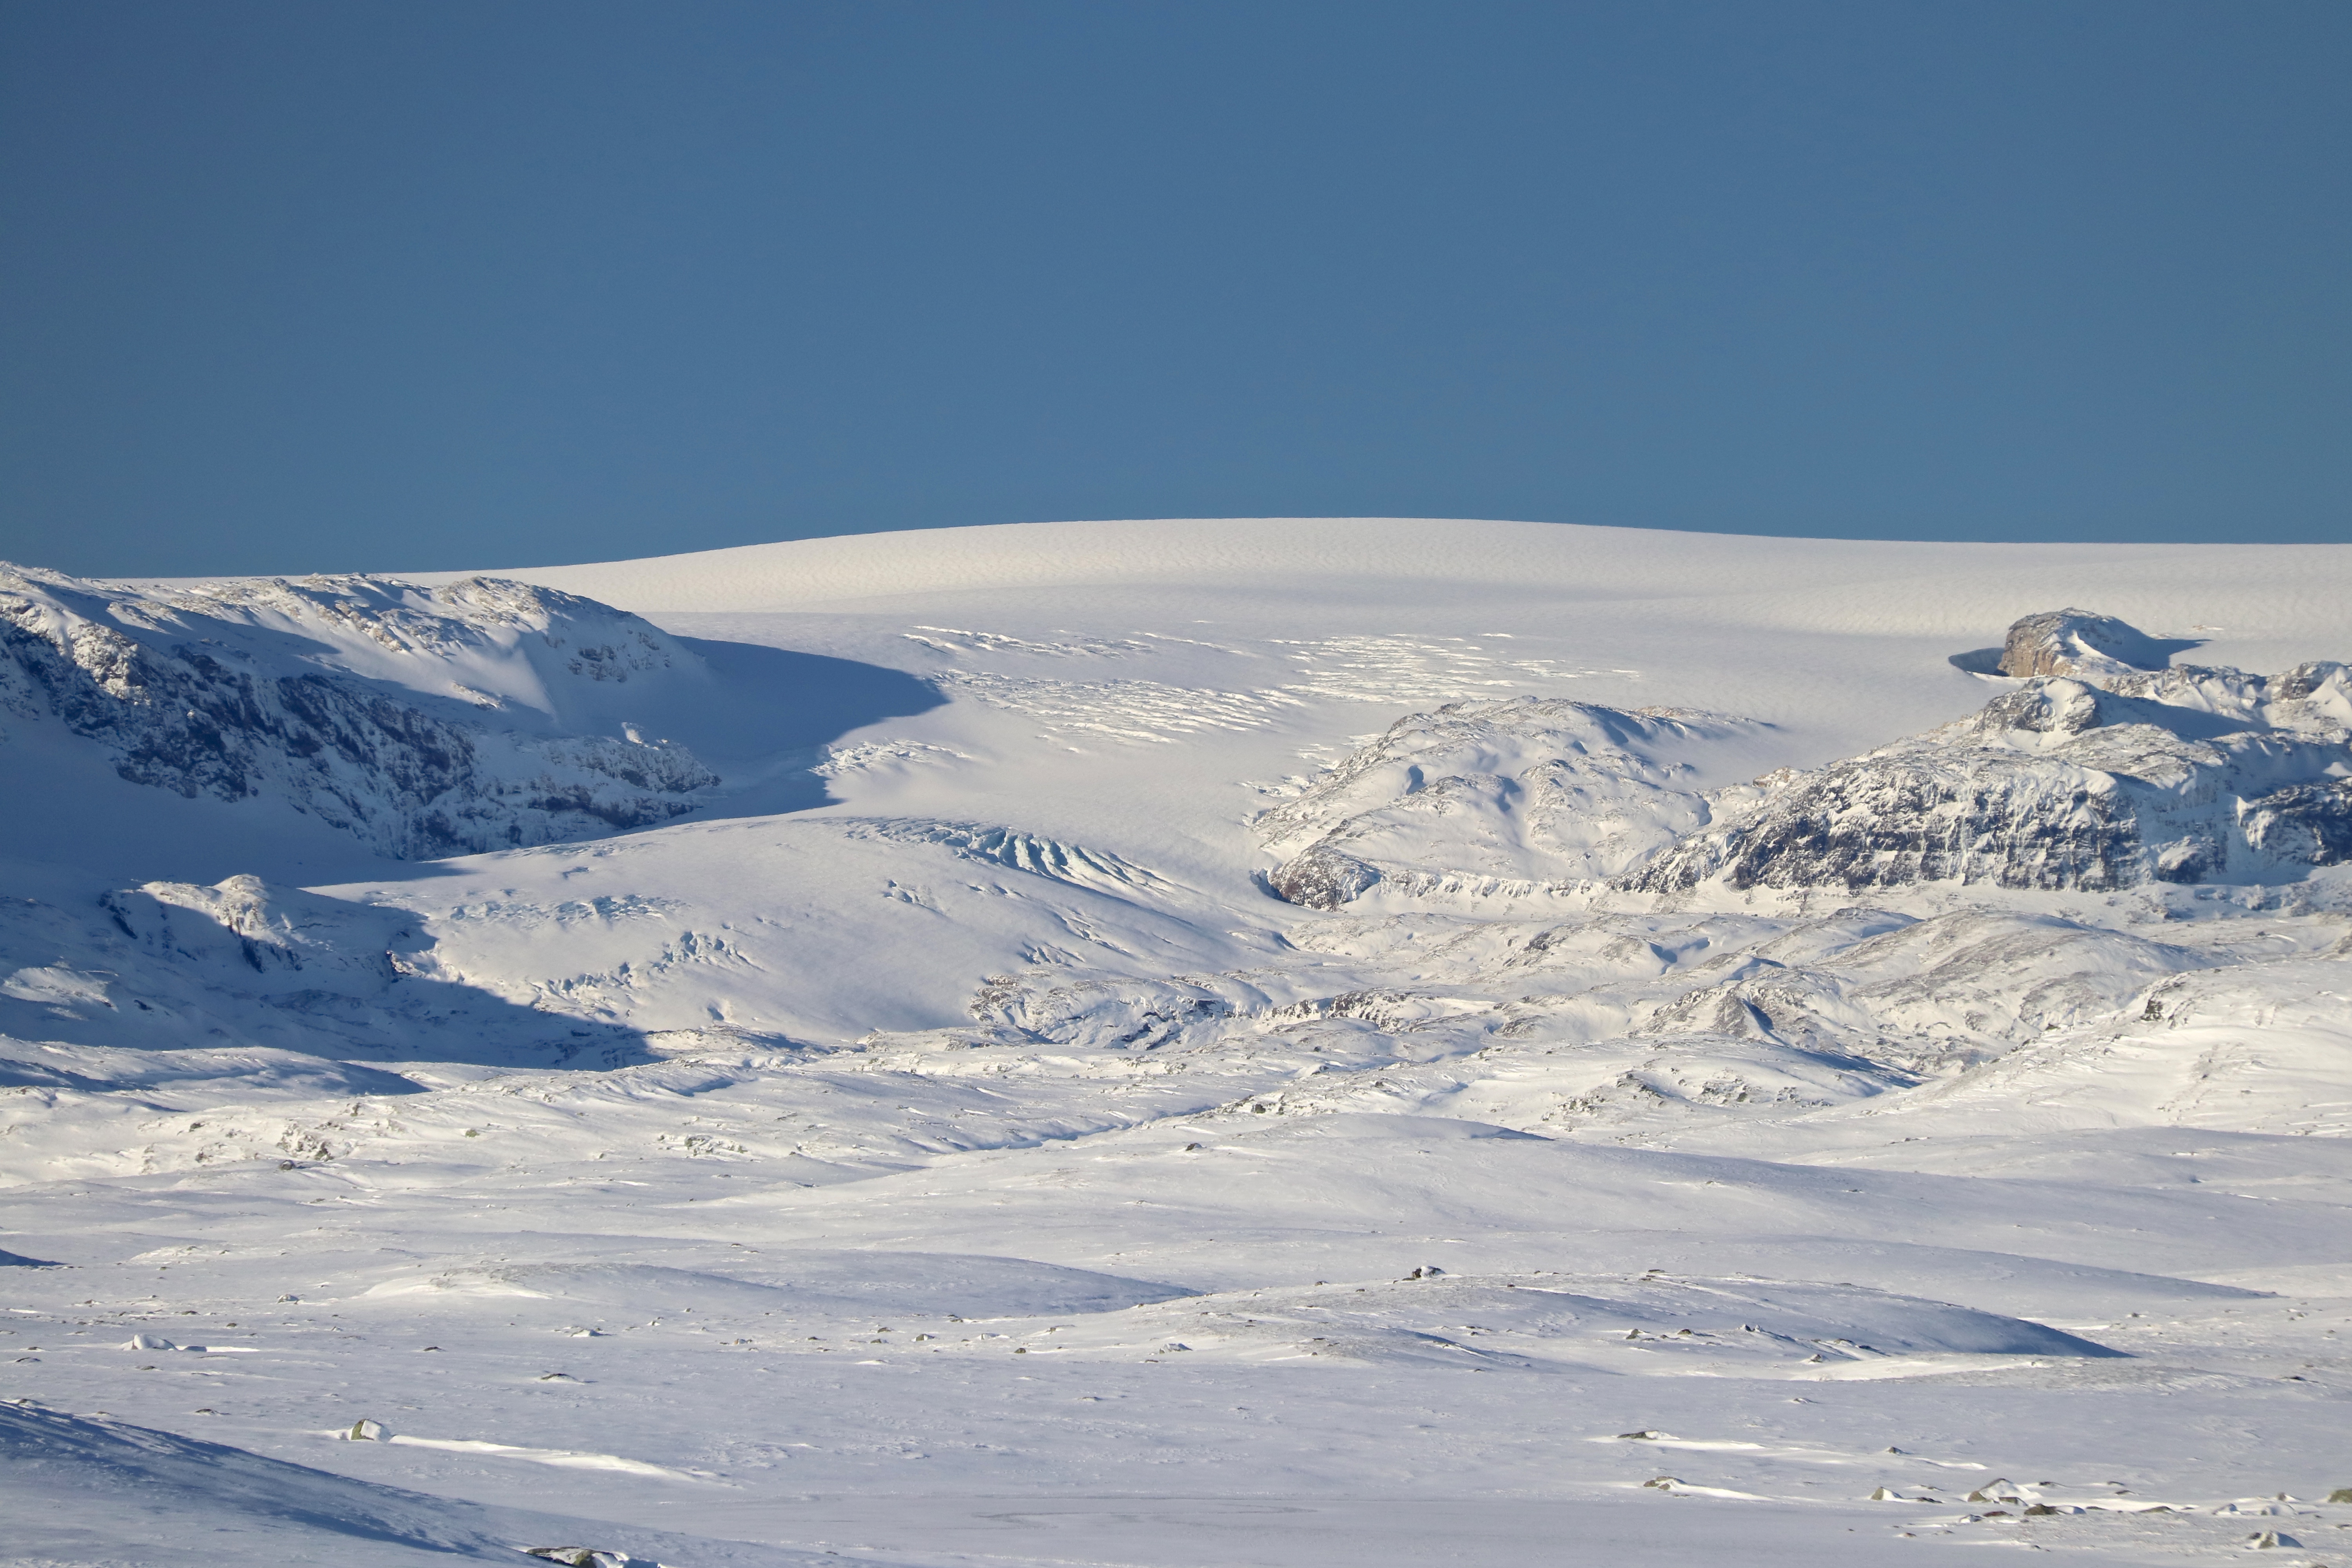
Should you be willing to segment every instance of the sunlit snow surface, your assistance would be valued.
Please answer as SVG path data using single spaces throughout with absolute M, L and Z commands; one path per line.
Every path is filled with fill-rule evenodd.
M 488 587 L 88 585 L 29 578 L 47 604 L 290 680 L 322 670 L 353 705 L 415 703 L 497 760 L 419 795 L 337 763 L 342 827 L 281 701 L 225 743 L 255 787 L 183 791 L 213 715 L 66 716 L 34 685 L 1 686 L 0 1121 L 0 1564 L 525 1562 L 532 1546 L 694 1564 L 1895 1563 L 1978 1544 L 2105 1563 L 2352 1562 L 2352 871 L 2295 860 L 2239 803 L 2340 773 L 2325 672 L 2247 719 L 2213 680 L 2172 731 L 2129 705 L 2078 740 L 1949 725 L 2025 687 L 1980 657 L 2019 616 L 2075 605 L 2127 621 L 2184 665 L 2273 674 L 2352 656 L 2352 548 L 1923 546 L 1774 541 L 1499 523 L 1280 521 L 1044 525 L 819 541 L 616 565 L 495 573 L 599 604 Z M 1640 869 L 1679 843 L 1692 866 L 1826 766 L 1878 751 L 1928 769 L 1966 767 L 2108 769 L 2170 876 L 1642 887 Z M 621 790 L 646 747 L 662 825 L 611 835 L 530 794 Z M 548 842 L 454 859 L 386 859 L 427 809 Z M 631 654 L 634 686 L 552 647 L 584 627 Z M 2000 798 L 2067 806 L 2040 772 Z

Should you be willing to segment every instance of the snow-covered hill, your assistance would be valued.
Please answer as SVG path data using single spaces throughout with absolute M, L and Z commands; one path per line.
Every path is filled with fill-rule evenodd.
M 52 722 L 100 748 L 124 781 L 227 802 L 273 796 L 398 858 L 421 858 L 575 838 L 665 821 L 691 810 L 719 778 L 686 750 L 649 734 L 685 688 L 709 679 L 698 660 L 642 619 L 572 595 L 480 577 L 432 588 L 363 576 L 221 583 L 144 591 L 0 566 L 0 709 L 19 721 Z
M 1970 718 L 1822 770 L 1772 776 L 1767 796 L 1721 826 L 1687 839 L 1638 871 L 1631 885 L 1663 892 L 1719 876 L 1732 888 L 1865 888 L 1946 880 L 2017 888 L 2111 890 L 2155 879 L 2181 884 L 2287 881 L 2352 857 L 2352 674 L 2338 661 L 2312 661 L 2269 679 L 2222 667 L 2138 671 L 2104 661 L 2057 659 L 2062 674 L 2033 673 Z M 2039 672 L 2049 660 L 2010 658 L 2003 663 Z
M 2156 1563 L 2333 1535 L 2336 1410 L 2352 1390 L 2350 1237 L 2352 995 L 2352 551 L 1835 544 L 1508 524 L 1318 521 L 967 529 L 478 576 L 97 585 L 25 570 L 1 581 L 0 1178 L 11 1184 L 0 1342 L 16 1549 L 67 1562 L 434 1561 L 565 1541 L 669 1562 L 1181 1562 L 1536 1561 L 1567 1536 L 1617 1562 L 1884 1563 L 1967 1540 Z

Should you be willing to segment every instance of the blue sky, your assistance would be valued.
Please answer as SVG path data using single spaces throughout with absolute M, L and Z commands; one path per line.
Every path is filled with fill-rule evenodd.
M 1730 4 L 852 3 L 6 0 L 0 7 L 0 556 L 96 574 L 386 570 L 576 562 L 862 530 L 1088 517 L 1292 514 L 1479 516 L 1847 537 L 2291 541 L 2352 539 L 2352 5 L 2082 0 Z

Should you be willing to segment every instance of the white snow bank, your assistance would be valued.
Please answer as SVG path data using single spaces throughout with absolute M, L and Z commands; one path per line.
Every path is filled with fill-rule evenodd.
M 267 1458 L 239 1448 L 107 1419 L 71 1415 L 21 1403 L 0 1403 L 0 1499 L 5 1499 L 11 1551 L 118 1559 L 125 1551 L 159 1568 L 197 1563 L 317 1561 L 373 1568 L 409 1568 L 453 1561 L 516 1563 L 519 1542 L 606 1541 L 639 1558 L 692 1563 L 743 1564 L 743 1568 L 804 1568 L 824 1559 L 813 1554 L 541 1514 L 395 1489 Z

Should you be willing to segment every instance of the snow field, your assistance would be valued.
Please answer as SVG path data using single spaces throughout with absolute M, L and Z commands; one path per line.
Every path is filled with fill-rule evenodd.
M 2340 657 L 2348 552 L 1846 545 L 1479 523 L 1074 524 L 834 541 L 514 575 L 609 605 L 698 673 L 641 705 L 531 708 L 531 743 L 678 744 L 716 777 L 673 820 L 455 858 L 392 860 L 281 789 L 227 801 L 127 782 L 48 710 L 12 717 L 0 846 L 19 891 L 0 911 L 0 1173 L 9 1181 L 0 1339 L 12 1543 L 27 1562 L 520 1562 L 517 1545 L 595 1545 L 670 1563 L 874 1563 L 1894 1562 L 1972 1542 L 2110 1563 L 2352 1560 L 2340 1463 L 2352 1306 L 2346 1167 L 2347 886 L 2341 868 L 2231 860 L 2231 881 L 1630 886 L 1647 856 L 1779 796 L 1790 778 L 1953 723 L 2027 686 L 1960 664 L 2025 614 L 2080 603 L 2257 673 Z M 344 677 L 426 689 L 436 653 L 379 641 L 382 591 L 365 584 L 152 595 L 157 624 L 229 604 L 248 635 L 325 637 Z M 539 629 L 501 622 L 466 684 L 523 707 Z M 1269 890 L 1320 845 L 1337 897 L 1285 901 Z M 2181 822 L 2236 822 L 2215 795 Z

